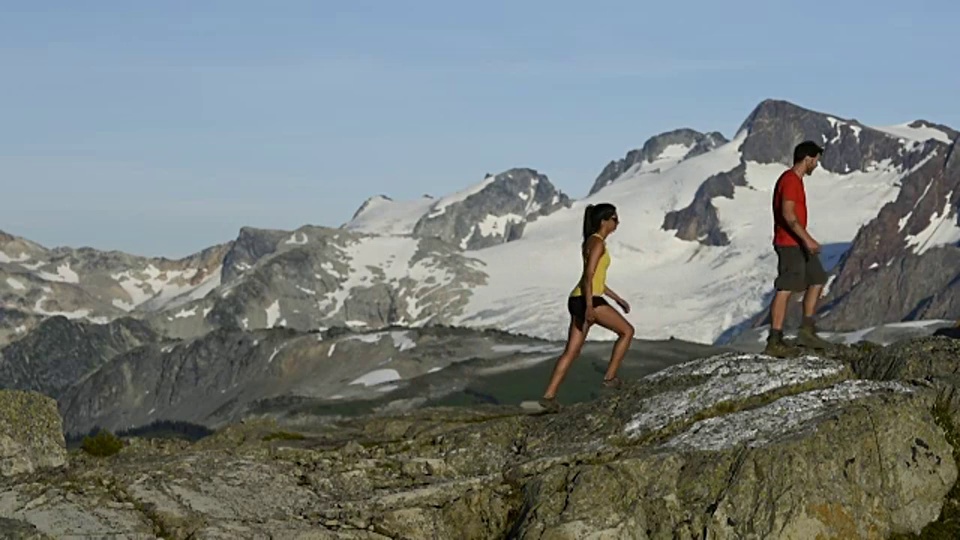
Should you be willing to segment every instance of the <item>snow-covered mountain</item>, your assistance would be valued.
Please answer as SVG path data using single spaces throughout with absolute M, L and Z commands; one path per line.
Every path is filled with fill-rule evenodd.
M 181 260 L 140 257 L 114 251 L 103 252 L 88 248 L 46 248 L 28 240 L 0 232 L 0 308 L 40 317 L 61 316 L 104 323 L 114 318 L 130 313 L 146 313 L 174 306 L 195 297 L 201 297 L 220 284 L 220 267 L 229 245 L 218 245 Z M 24 334 L 34 319 L 30 319 L 15 327 L 15 333 Z
M 614 260 L 608 274 L 610 286 L 630 300 L 634 309 L 627 317 L 637 328 L 637 336 L 652 338 L 676 337 L 709 342 L 730 337 L 766 308 L 777 266 L 772 244 L 771 191 L 778 176 L 791 162 L 793 145 L 807 138 L 823 142 L 826 148 L 821 167 L 806 181 L 811 231 L 824 246 L 824 263 L 832 269 L 854 241 L 860 228 L 876 219 L 882 207 L 897 200 L 903 186 L 933 182 L 944 169 L 937 162 L 950 148 L 936 135 L 927 141 L 928 126 L 913 127 L 912 137 L 903 137 L 904 126 L 875 130 L 856 121 L 808 110 L 780 100 L 762 101 L 730 141 L 710 151 L 684 159 L 667 169 L 651 170 L 636 165 L 601 190 L 528 227 L 522 240 L 479 251 L 473 255 L 485 262 L 490 281 L 482 293 L 473 295 L 459 323 L 484 325 L 558 339 L 565 335 L 568 318 L 562 303 L 579 276 L 578 236 L 584 205 L 604 201 L 618 205 L 622 226 L 607 242 Z M 959 239 L 945 234 L 937 242 L 950 242 Z
M 613 259 L 608 283 L 633 304 L 628 316 L 642 339 L 675 337 L 704 342 L 727 340 L 746 328 L 762 324 L 777 264 L 772 248 L 771 190 L 779 174 L 790 164 L 793 145 L 806 138 L 824 142 L 822 166 L 806 181 L 812 232 L 824 246 L 825 265 L 837 271 L 830 284 L 824 324 L 842 329 L 917 318 L 955 319 L 960 308 L 960 289 L 954 286 L 960 255 L 956 208 L 960 194 L 960 159 L 955 130 L 923 120 L 878 128 L 777 100 L 760 102 L 731 138 L 684 129 L 657 135 L 640 148 L 607 165 L 586 198 L 573 202 L 533 169 L 510 169 L 445 197 L 396 202 L 383 195 L 366 200 L 351 221 L 338 228 L 308 226 L 292 231 L 243 228 L 237 238 L 177 262 L 88 249 L 46 248 L 17 237 L 0 234 L 0 342 L 25 336 L 39 321 L 54 314 L 101 323 L 126 315 L 145 320 L 155 332 L 168 337 L 193 338 L 217 329 L 240 331 L 284 326 L 304 331 L 340 326 L 374 329 L 389 326 L 460 325 L 509 331 L 562 340 L 568 331 L 565 299 L 580 275 L 579 243 L 584 205 L 606 201 L 618 205 L 622 226 L 608 241 Z M 601 329 L 593 337 L 611 337 Z
M 426 196 L 416 201 L 396 202 L 382 195 L 367 200 L 343 228 L 380 235 L 412 235 L 418 237 L 439 238 L 462 249 L 479 249 L 521 238 L 526 225 L 561 208 L 569 207 L 570 199 L 554 187 L 547 177 L 531 169 L 511 169 L 497 175 L 487 174 L 483 181 L 451 195 L 437 199 Z

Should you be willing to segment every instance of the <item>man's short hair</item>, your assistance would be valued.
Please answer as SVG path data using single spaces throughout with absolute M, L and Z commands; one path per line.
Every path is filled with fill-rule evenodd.
M 794 165 L 807 157 L 815 157 L 823 154 L 824 149 L 811 140 L 807 140 L 798 144 L 794 150 Z

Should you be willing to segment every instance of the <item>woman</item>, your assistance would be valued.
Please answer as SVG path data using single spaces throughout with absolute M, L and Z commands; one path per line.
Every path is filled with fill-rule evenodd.
M 568 310 L 571 316 L 567 343 L 564 351 L 557 361 L 549 384 L 539 404 L 547 410 L 556 411 L 560 408 L 555 396 L 560 385 L 573 361 L 579 354 L 591 326 L 596 323 L 614 332 L 618 335 L 602 385 L 609 388 L 620 387 L 621 381 L 615 376 L 634 334 L 634 327 L 604 299 L 602 295 L 609 295 L 627 314 L 630 309 L 629 304 L 606 285 L 606 273 L 610 263 L 610 256 L 605 243 L 606 238 L 618 228 L 619 220 L 615 206 L 608 203 L 587 206 L 584 214 L 582 251 L 583 269 L 581 279 L 568 298 Z

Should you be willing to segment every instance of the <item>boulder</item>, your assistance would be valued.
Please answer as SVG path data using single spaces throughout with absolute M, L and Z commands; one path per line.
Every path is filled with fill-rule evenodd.
M 57 410 L 56 400 L 35 392 L 0 390 L 0 476 L 9 476 L 24 473 L 30 473 L 40 469 L 62 467 L 66 460 L 66 451 L 61 418 Z

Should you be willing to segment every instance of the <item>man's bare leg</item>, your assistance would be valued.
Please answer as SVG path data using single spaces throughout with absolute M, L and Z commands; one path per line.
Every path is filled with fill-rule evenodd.
M 803 309 L 804 325 L 808 324 L 812 325 L 812 320 L 816 310 L 817 304 L 820 298 L 823 289 L 823 285 L 815 285 L 809 287 L 806 291 L 803 300 Z
M 809 286 L 805 293 L 803 301 L 803 319 L 798 334 L 798 342 L 804 346 L 820 350 L 830 348 L 833 344 L 824 340 L 817 335 L 816 328 L 813 317 L 816 311 L 817 304 L 823 289 L 822 285 Z
M 771 334 L 777 333 L 781 337 L 785 321 L 788 304 L 793 293 L 790 291 L 783 291 L 777 290 L 771 304 L 770 312 L 771 322 Z

